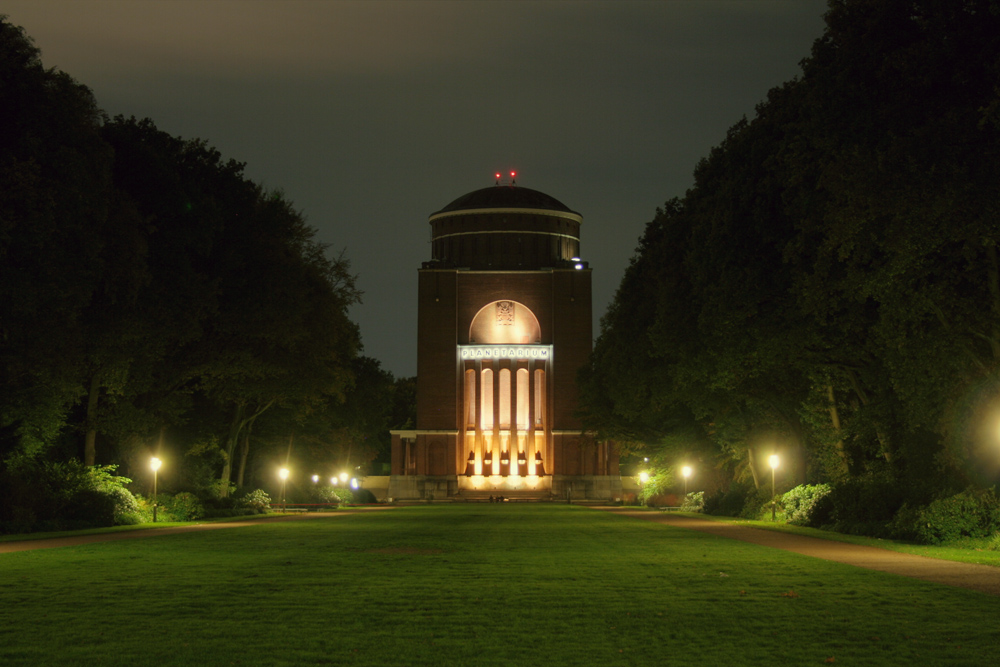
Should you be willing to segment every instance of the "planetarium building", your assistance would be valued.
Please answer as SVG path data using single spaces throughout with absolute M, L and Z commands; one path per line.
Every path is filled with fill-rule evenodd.
M 590 354 L 592 337 L 591 270 L 580 254 L 581 215 L 543 192 L 498 182 L 496 186 L 470 192 L 429 216 L 432 256 L 418 272 L 417 429 L 392 432 L 392 457 L 389 496 L 395 500 L 482 499 L 494 494 L 511 498 L 612 500 L 621 496 L 618 460 L 612 444 L 588 437 L 576 416 L 576 374 Z

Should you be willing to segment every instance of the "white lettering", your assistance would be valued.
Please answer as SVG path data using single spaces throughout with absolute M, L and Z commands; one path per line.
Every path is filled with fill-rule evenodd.
M 502 347 L 498 346 L 476 345 L 460 346 L 461 359 L 526 359 L 547 360 L 550 355 L 550 347 L 543 345 L 530 345 Z

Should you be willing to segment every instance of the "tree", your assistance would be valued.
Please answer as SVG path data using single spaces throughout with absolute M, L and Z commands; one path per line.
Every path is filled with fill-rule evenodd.
M 691 427 L 669 420 L 663 406 L 683 407 L 707 436 L 720 460 L 747 466 L 754 479 L 754 442 L 765 434 L 800 452 L 799 476 L 842 480 L 883 466 L 900 479 L 936 478 L 941 485 L 982 468 L 985 418 L 1000 407 L 1000 266 L 997 262 L 1000 101 L 1000 11 L 989 1 L 895 0 L 890 2 L 832 1 L 825 32 L 803 64 L 803 76 L 771 91 L 751 121 L 741 121 L 696 169 L 694 187 L 651 222 L 602 327 L 582 389 L 587 425 L 662 448 Z
M 34 453 L 53 441 L 66 423 L 67 412 L 82 393 L 82 369 L 85 365 L 83 311 L 99 290 L 101 267 L 107 259 L 111 152 L 99 136 L 99 111 L 89 90 L 64 73 L 43 67 L 38 50 L 22 30 L 0 15 L 0 147 L 0 323 L 0 427 L 16 427 L 18 447 Z

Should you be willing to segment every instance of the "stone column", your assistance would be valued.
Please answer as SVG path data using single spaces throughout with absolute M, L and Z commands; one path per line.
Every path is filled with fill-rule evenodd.
M 492 408 L 493 412 L 493 437 L 492 450 L 494 461 L 494 470 L 499 470 L 500 446 L 500 371 L 499 360 L 494 360 L 491 364 L 493 368 L 493 404 Z
M 509 444 L 511 459 L 511 471 L 523 476 L 526 472 L 521 470 L 517 463 L 517 457 L 519 448 L 517 419 L 518 413 L 517 373 L 518 371 L 516 359 L 508 361 L 510 387 L 509 396 Z
M 474 447 L 477 459 L 481 464 L 484 452 L 483 447 L 482 416 L 481 417 L 482 394 L 482 364 L 480 360 L 476 360 L 473 365 L 475 378 L 475 390 L 474 421 L 475 434 Z
M 527 441 L 526 443 L 528 450 L 527 454 L 529 458 L 529 470 L 533 470 L 536 449 L 535 432 L 535 387 L 533 362 L 529 359 L 527 362 L 528 382 L 528 424 Z

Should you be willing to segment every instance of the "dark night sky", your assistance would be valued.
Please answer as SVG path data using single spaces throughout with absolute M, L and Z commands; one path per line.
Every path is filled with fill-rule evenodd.
M 466 192 L 492 185 L 495 170 L 518 170 L 518 184 L 546 192 L 583 215 L 582 254 L 593 269 L 595 325 L 613 296 L 641 233 L 659 205 L 691 186 L 693 168 L 743 115 L 750 117 L 769 89 L 799 74 L 798 64 L 822 32 L 826 0 L 704 0 L 648 2 L 331 2 L 318 0 L 6 0 L 0 10 L 33 37 L 47 67 L 57 67 L 91 87 L 105 112 L 152 118 L 161 130 L 186 138 L 203 138 L 229 158 L 246 162 L 248 176 L 270 188 L 281 188 L 335 251 L 346 250 L 365 298 L 351 313 L 362 329 L 366 352 L 399 377 L 416 373 L 416 269 L 430 257 L 428 215 Z

